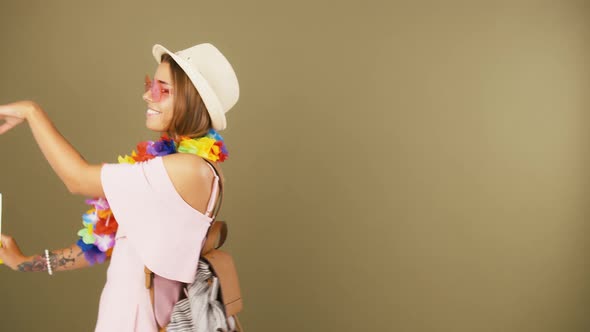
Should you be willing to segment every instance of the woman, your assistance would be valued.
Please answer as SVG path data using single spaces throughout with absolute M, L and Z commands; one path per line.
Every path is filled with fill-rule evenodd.
M 64 249 L 52 250 L 39 255 L 24 256 L 11 236 L 1 234 L 0 259 L 12 270 L 57 272 L 81 268 L 110 259 L 106 283 L 101 296 L 96 331 L 155 331 L 170 320 L 171 305 L 156 322 L 148 291 L 144 285 L 144 266 L 180 289 L 182 283 L 193 282 L 201 248 L 212 218 L 220 179 L 216 170 L 227 155 L 223 140 L 215 130 L 223 130 L 226 126 L 225 113 L 236 103 L 239 96 L 238 82 L 232 67 L 223 55 L 212 44 L 200 44 L 173 54 L 161 45 L 153 46 L 152 53 L 159 64 L 153 79 L 146 78 L 146 91 L 143 98 L 147 105 L 146 127 L 163 135 L 160 141 L 139 143 L 131 156 L 119 157 L 119 164 L 89 165 L 55 128 L 45 112 L 34 102 L 26 101 L 0 106 L 1 135 L 26 120 L 44 156 L 71 193 L 96 198 L 87 202 L 93 207 L 83 215 L 84 228 L 77 233 L 81 237 L 76 244 Z

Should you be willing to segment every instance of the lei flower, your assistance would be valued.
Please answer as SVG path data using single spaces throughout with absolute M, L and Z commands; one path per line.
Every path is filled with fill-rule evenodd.
M 104 262 L 111 254 L 116 241 L 116 235 L 118 224 L 106 198 L 97 198 L 84 201 L 92 207 L 82 215 L 83 228 L 76 234 L 81 238 L 76 242 L 84 253 L 85 258 L 91 265 Z M 181 137 L 178 144 L 172 139 L 164 135 L 157 141 L 145 141 L 136 145 L 137 151 L 132 151 L 130 156 L 118 157 L 118 162 L 132 164 L 149 160 L 161 156 L 177 153 L 187 153 L 194 154 L 215 162 L 222 162 L 227 159 L 228 153 L 222 137 L 212 128 L 205 136 L 198 138 Z

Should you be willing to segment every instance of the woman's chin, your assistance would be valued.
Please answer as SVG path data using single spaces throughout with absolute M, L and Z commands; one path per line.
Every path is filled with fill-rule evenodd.
M 148 120 L 146 122 L 146 128 L 152 131 L 157 132 L 164 132 L 165 130 L 164 126 L 158 124 L 154 124 Z

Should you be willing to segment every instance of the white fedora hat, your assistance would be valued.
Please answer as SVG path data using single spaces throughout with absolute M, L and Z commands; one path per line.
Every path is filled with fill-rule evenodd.
M 153 55 L 158 63 L 160 63 L 162 54 L 169 54 L 172 58 L 184 71 L 192 82 L 199 93 L 207 109 L 212 121 L 213 128 L 216 130 L 222 130 L 226 128 L 226 120 L 225 113 L 229 111 L 236 103 L 239 97 L 239 84 L 235 73 L 230 63 L 220 51 L 214 46 L 208 43 L 203 43 L 174 53 L 159 44 L 154 45 L 152 51 Z

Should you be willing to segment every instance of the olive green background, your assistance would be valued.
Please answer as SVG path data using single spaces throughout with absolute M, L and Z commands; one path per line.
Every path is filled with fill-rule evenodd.
M 217 45 L 235 67 L 241 86 L 241 99 L 228 115 L 229 129 L 223 132 L 231 155 L 224 168 L 227 178 L 227 195 L 222 216 L 230 224 L 229 248 L 237 262 L 246 307 L 240 318 L 248 331 L 462 331 L 559 332 L 590 331 L 590 238 L 589 209 L 590 77 L 590 7 L 588 1 L 277 1 L 5 1 L 0 7 L 0 104 L 28 98 L 41 103 L 66 138 L 92 163 L 113 162 L 141 140 L 156 137 L 144 128 L 145 105 L 141 99 L 143 76 L 156 70 L 150 47 L 159 42 L 176 51 L 205 41 Z M 26 255 L 73 244 L 85 206 L 82 198 L 70 195 L 43 158 L 26 124 L 0 137 L 0 190 L 4 195 L 3 231 L 16 237 Z M 106 265 L 89 269 L 54 275 L 17 273 L 0 266 L 0 331 L 93 331 Z

